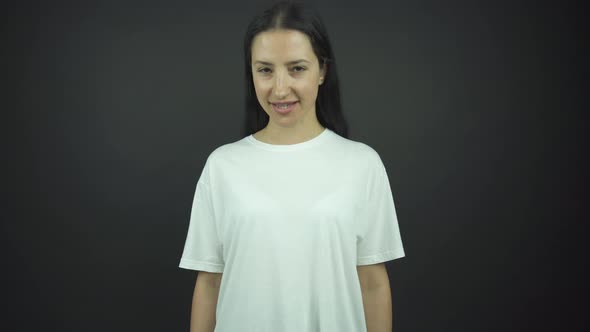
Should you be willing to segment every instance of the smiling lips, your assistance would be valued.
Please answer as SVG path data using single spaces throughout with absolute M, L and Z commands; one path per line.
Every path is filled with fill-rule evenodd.
M 297 103 L 297 101 L 293 101 L 295 102 L 272 103 L 271 102 L 273 110 L 281 114 L 286 114 L 292 111 Z

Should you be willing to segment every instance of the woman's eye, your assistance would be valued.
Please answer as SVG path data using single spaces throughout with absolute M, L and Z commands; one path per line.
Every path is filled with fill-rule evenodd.
M 301 72 L 306 70 L 306 68 L 302 66 L 296 66 L 291 68 L 291 71 L 296 73 Z M 265 67 L 258 69 L 257 72 L 264 74 L 269 74 L 273 71 L 271 69 L 267 67 Z

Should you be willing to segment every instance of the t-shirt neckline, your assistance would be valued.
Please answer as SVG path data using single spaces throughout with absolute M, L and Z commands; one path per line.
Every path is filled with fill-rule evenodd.
M 298 143 L 292 144 L 272 144 L 261 141 L 255 138 L 252 134 L 246 137 L 246 140 L 255 146 L 266 150 L 275 151 L 291 151 L 305 149 L 315 146 L 326 140 L 331 133 L 332 132 L 329 128 L 325 127 L 323 131 L 318 135 L 306 141 Z

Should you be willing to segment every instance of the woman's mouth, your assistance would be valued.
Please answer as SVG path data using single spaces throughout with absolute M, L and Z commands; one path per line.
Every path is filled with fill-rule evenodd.
M 271 103 L 272 105 L 273 110 L 281 114 L 286 114 L 292 111 L 295 107 L 297 103 L 297 101 L 293 102 L 279 103 Z

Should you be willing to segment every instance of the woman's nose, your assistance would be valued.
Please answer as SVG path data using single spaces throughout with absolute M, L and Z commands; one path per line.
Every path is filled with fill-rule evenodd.
M 290 83 L 287 75 L 283 73 L 278 73 L 275 77 L 274 85 L 273 87 L 273 91 L 276 97 L 279 98 L 285 97 L 289 92 L 289 88 Z

